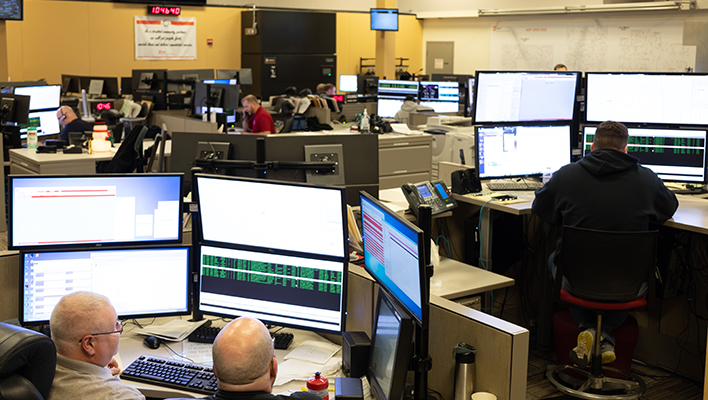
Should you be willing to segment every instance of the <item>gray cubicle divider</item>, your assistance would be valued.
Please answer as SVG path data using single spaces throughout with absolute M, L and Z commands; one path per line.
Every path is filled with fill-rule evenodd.
M 378 174 L 379 168 L 378 135 L 338 134 L 312 134 L 250 135 L 173 132 L 170 168 L 170 172 L 185 172 L 185 190 L 190 187 L 189 173 L 195 159 L 198 142 L 230 142 L 232 146 L 229 160 L 256 160 L 256 139 L 264 137 L 266 141 L 266 161 L 305 161 L 305 146 L 314 145 L 342 145 L 346 162 L 344 168 L 344 185 L 346 189 L 347 203 L 351 205 L 359 205 L 359 190 L 366 190 L 374 196 L 378 195 L 379 181 Z M 268 179 L 302 182 L 306 181 L 305 171 L 283 170 L 269 170 Z M 230 172 L 236 176 L 257 177 L 255 170 L 240 170 Z
M 428 376 L 428 387 L 439 392 L 446 399 L 453 399 L 455 361 L 452 355 L 452 350 L 460 341 L 474 346 L 477 350 L 475 391 L 485 391 L 495 394 L 499 400 L 524 400 L 526 396 L 527 374 L 530 332 L 526 329 L 482 312 L 461 305 L 431 294 L 429 340 L 429 350 L 433 366 Z M 365 331 L 370 337 L 378 287 L 362 267 L 350 265 L 347 290 L 348 300 L 347 331 Z

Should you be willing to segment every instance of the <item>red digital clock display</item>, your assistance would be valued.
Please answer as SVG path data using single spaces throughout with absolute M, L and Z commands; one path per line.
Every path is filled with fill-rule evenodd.
M 181 13 L 181 7 L 171 6 L 148 6 L 148 13 L 151 15 L 158 15 L 175 16 L 179 16 Z

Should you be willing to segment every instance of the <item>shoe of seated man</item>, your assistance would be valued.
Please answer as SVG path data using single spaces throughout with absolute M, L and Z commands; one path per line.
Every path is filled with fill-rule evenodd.
M 590 361 L 592 354 L 592 350 L 595 332 L 593 328 L 580 332 L 577 338 L 577 346 L 570 351 L 569 356 L 572 363 L 582 369 L 586 368 Z
M 615 349 L 613 345 L 607 340 L 603 340 L 600 345 L 600 349 L 602 360 L 602 364 L 606 364 L 614 362 L 616 359 Z

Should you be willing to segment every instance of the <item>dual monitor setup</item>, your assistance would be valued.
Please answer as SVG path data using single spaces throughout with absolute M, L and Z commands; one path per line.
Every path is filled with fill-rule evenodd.
M 194 241 L 191 246 L 182 244 L 183 205 L 181 193 L 183 174 L 120 174 L 81 176 L 9 176 L 9 249 L 20 250 L 20 322 L 24 325 L 47 324 L 56 305 L 63 295 L 82 290 L 108 295 L 121 319 L 148 317 L 207 314 L 229 318 L 248 316 L 273 324 L 321 332 L 337 333 L 345 330 L 347 278 L 349 259 L 347 213 L 344 188 L 195 173 Z M 382 285 L 372 332 L 372 350 L 369 368 L 376 400 L 401 399 L 409 362 L 413 354 L 412 339 L 416 326 L 427 323 L 428 296 L 423 265 L 423 231 L 385 207 L 375 198 L 362 191 L 363 244 L 368 272 Z M 35 211 L 42 209 L 80 210 L 84 217 L 60 224 Z M 283 199 L 288 199 L 288 207 L 283 207 Z
M 538 176 L 549 169 L 553 172 L 571 162 L 573 142 L 580 118 L 576 98 L 580 93 L 581 73 L 566 71 L 539 72 L 500 71 L 477 71 L 472 101 L 472 121 L 476 126 L 476 170 L 479 178 L 484 180 Z M 638 158 L 641 164 L 657 173 L 665 181 L 701 184 L 706 180 L 706 140 L 708 136 L 708 114 L 702 112 L 701 105 L 708 104 L 708 94 L 703 89 L 708 83 L 708 74 L 635 73 L 585 73 L 585 111 L 581 143 L 583 155 L 589 153 L 597 127 L 602 121 L 613 120 L 627 124 L 630 134 L 628 153 Z
M 21 138 L 25 138 L 27 129 L 33 127 L 37 129 L 37 135 L 41 136 L 46 135 L 59 134 L 61 130 L 57 116 L 57 110 L 61 104 L 61 85 L 41 85 L 39 86 L 26 86 L 8 87 L 4 88 L 0 94 L 0 98 L 3 104 L 8 104 L 8 111 L 3 122 L 12 123 L 16 123 L 20 127 Z M 24 99 L 17 97 L 24 96 L 29 98 L 28 102 Z

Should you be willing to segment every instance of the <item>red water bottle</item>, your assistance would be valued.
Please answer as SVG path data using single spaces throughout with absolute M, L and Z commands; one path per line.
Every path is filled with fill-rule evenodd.
M 324 400 L 329 400 L 329 392 L 328 381 L 326 378 L 322 377 L 320 372 L 315 372 L 315 376 L 311 377 L 307 380 L 307 387 L 308 391 L 320 397 Z

